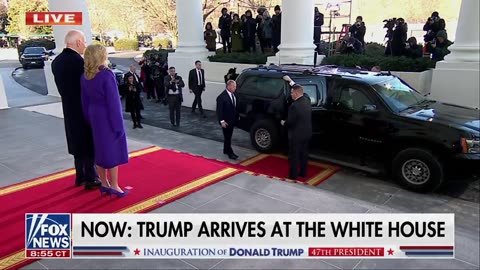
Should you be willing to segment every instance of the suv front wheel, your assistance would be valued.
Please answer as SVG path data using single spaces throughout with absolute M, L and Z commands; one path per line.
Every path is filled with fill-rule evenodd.
M 256 150 L 263 153 L 269 153 L 273 152 L 278 142 L 279 137 L 279 133 L 277 128 L 273 121 L 267 119 L 263 119 L 255 122 L 252 127 L 250 133 L 251 141 Z
M 410 190 L 418 192 L 427 192 L 432 191 L 439 187 L 442 183 L 444 178 L 443 166 L 437 157 L 429 151 L 421 148 L 408 148 L 399 152 L 395 157 L 392 164 L 393 175 L 399 184 Z

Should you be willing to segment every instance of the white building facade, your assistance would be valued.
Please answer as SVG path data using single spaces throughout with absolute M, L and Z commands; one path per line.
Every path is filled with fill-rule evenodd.
M 437 100 L 475 108 L 479 108 L 479 6 L 479 0 L 463 0 L 454 44 L 451 48 L 452 53 L 446 57 L 445 61 L 439 62 L 433 76 L 431 92 L 431 96 Z M 313 21 L 315 0 L 282 0 L 282 33 L 280 51 L 276 56 L 268 59 L 268 63 L 284 63 L 313 64 L 314 47 L 313 42 Z M 175 53 L 169 55 L 169 65 L 176 67 L 177 73 L 185 78 L 188 76 L 188 71 L 193 68 L 196 60 L 207 62 L 207 57 L 213 53 L 206 51 L 203 36 L 203 25 L 202 0 L 177 0 L 178 27 L 179 37 L 178 47 Z M 67 1 L 61 0 L 49 0 L 50 11 L 81 11 L 83 15 L 83 25 L 75 28 L 86 33 L 88 42 L 91 42 L 91 29 L 86 0 Z M 207 89 L 204 95 L 205 109 L 214 109 L 214 102 L 216 97 L 224 88 L 224 83 L 222 79 L 209 80 L 209 78 L 222 78 L 224 74 L 209 74 L 217 69 L 209 70 L 207 66 L 213 66 L 213 62 L 205 65 L 207 82 Z M 63 40 L 66 32 L 75 27 L 63 26 L 55 26 L 54 33 L 58 53 L 64 47 Z M 50 95 L 58 96 L 49 64 L 46 64 L 45 71 Z M 184 106 L 188 106 L 192 103 L 194 96 L 185 91 L 184 98 Z M 249 66 L 237 64 L 226 65 L 230 67 L 240 67 L 237 71 Z M 317 61 L 321 61 L 321 56 Z

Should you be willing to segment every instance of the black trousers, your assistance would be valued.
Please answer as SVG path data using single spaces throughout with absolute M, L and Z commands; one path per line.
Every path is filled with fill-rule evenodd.
M 253 37 L 246 37 L 246 41 L 247 47 L 246 51 L 249 52 L 256 52 L 256 43 L 255 36 L 251 36 Z
M 145 87 L 147 91 L 147 99 L 156 99 L 155 88 L 154 82 L 150 80 L 145 84 Z
M 289 178 L 296 179 L 299 175 L 305 177 L 307 174 L 308 157 L 308 153 L 309 139 L 301 140 L 289 139 L 289 155 L 288 155 L 290 167 Z
M 223 52 L 226 53 L 228 48 L 228 53 L 231 53 L 231 42 L 230 40 L 231 36 L 229 35 L 221 35 L 223 47 Z
M 168 102 L 170 115 L 170 120 L 172 125 L 179 125 L 180 123 L 180 116 L 181 104 L 180 95 L 173 95 L 169 94 L 167 98 L 168 98 Z
M 222 128 L 223 133 L 224 137 L 224 146 L 223 150 L 224 154 L 232 154 L 234 153 L 232 148 L 231 145 L 231 140 L 233 133 L 234 127 L 229 125 L 227 128 Z
M 195 98 L 192 105 L 192 111 L 193 113 L 196 109 L 198 103 L 198 107 L 201 114 L 205 114 L 204 113 L 202 105 L 202 101 L 201 96 L 203 92 L 203 89 L 197 89 L 193 90 L 195 97 Z
M 154 86 L 157 100 L 160 101 L 165 98 L 165 93 L 164 84 L 161 82 L 157 80 L 154 82 Z
M 88 157 L 74 156 L 74 161 L 76 173 L 76 182 L 80 183 L 81 182 L 85 181 L 86 182 L 94 182 L 98 177 L 95 166 L 93 157 Z
M 138 124 L 140 124 L 141 117 L 140 110 L 138 109 L 134 110 L 131 111 L 131 116 L 132 120 L 136 126 L 137 123 Z

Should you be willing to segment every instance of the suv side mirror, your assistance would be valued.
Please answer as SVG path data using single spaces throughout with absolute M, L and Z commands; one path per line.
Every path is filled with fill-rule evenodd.
M 374 113 L 378 112 L 376 105 L 367 104 L 363 106 L 361 112 L 364 113 Z

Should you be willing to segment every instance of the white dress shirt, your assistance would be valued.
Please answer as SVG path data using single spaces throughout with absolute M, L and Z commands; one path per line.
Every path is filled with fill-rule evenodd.
M 202 83 L 202 78 L 201 69 L 196 69 L 197 77 L 198 85 L 200 86 Z

